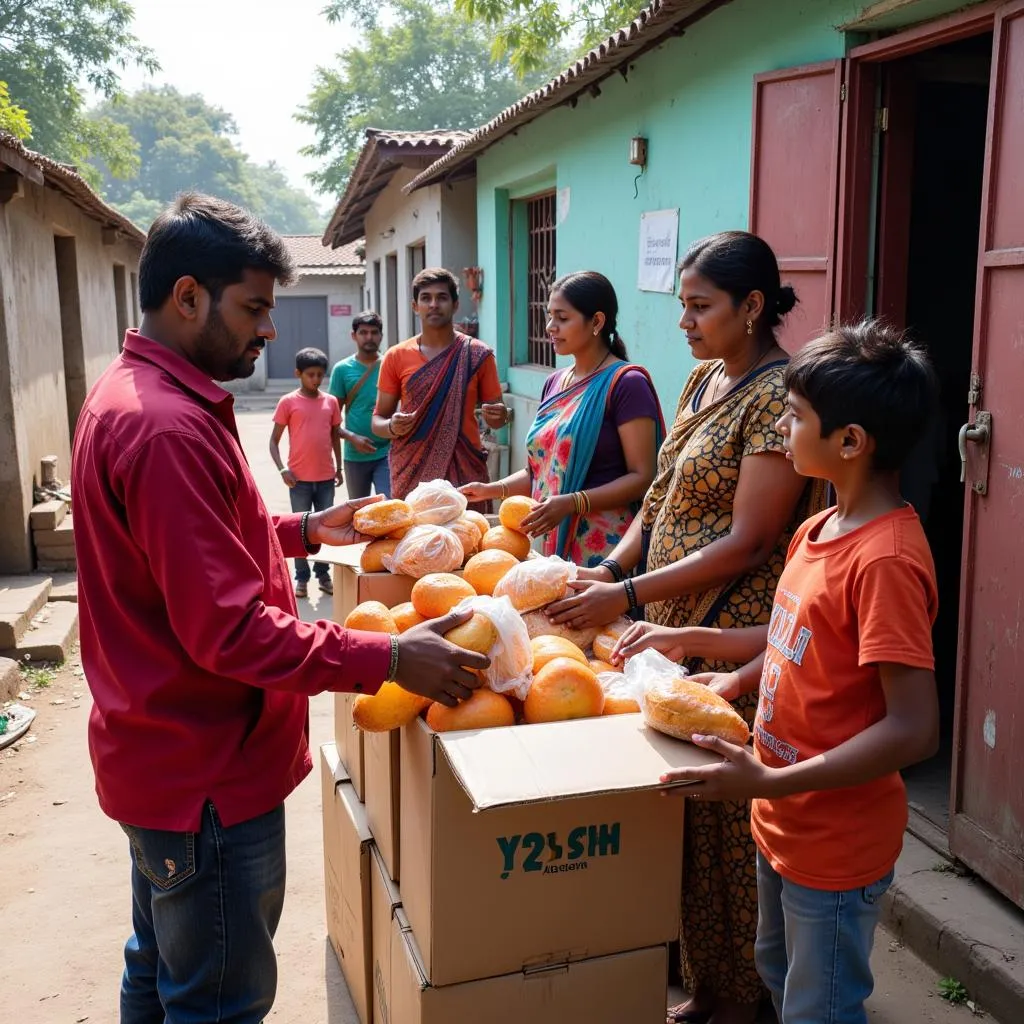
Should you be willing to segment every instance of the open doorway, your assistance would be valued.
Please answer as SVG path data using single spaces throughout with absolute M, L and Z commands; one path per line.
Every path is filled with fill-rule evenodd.
M 964 496 L 957 445 L 958 428 L 969 420 L 969 399 L 992 38 L 989 32 L 883 65 L 877 242 L 874 283 L 876 311 L 902 326 L 928 348 L 941 382 L 940 409 L 933 425 L 912 456 L 902 478 L 903 493 L 920 513 L 935 559 L 941 605 L 934 635 L 941 714 L 941 748 L 935 757 L 904 772 L 914 825 L 926 833 L 921 837 L 944 846 L 948 823 L 957 668 L 959 598 L 964 520 Z

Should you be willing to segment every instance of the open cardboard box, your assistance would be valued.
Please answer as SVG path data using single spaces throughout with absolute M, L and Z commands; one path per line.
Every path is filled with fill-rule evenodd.
M 348 780 L 334 743 L 321 747 L 321 768 L 325 894 L 328 935 L 346 980 L 355 1008 L 362 1024 L 370 1024 L 372 1009 L 371 853 L 372 839 L 364 808 Z
M 485 1021 L 489 1024 L 565 1024 L 661 1024 L 665 1018 L 668 959 L 665 945 L 536 970 L 522 971 L 441 988 L 429 984 L 421 956 L 403 909 L 398 907 L 391 918 L 390 981 L 387 1005 L 389 1015 L 379 1019 L 385 1024 L 468 1024 Z M 492 922 L 496 940 L 500 940 L 503 924 Z
M 419 719 L 401 731 L 401 777 L 402 897 L 421 954 L 426 978 L 437 987 L 661 945 L 677 936 L 683 840 L 683 801 L 661 797 L 658 779 L 666 770 L 715 762 L 718 756 L 646 728 L 640 715 L 622 715 L 558 723 L 436 734 Z

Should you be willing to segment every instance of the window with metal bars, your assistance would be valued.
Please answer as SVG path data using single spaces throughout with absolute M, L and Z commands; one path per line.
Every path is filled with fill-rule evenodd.
M 546 333 L 547 311 L 550 289 L 556 277 L 556 197 L 554 191 L 517 201 L 514 205 L 521 208 L 513 211 L 514 223 L 521 230 L 513 232 L 514 260 L 519 264 L 514 271 L 515 279 L 525 287 L 525 296 L 513 303 L 514 317 L 523 321 L 512 325 L 516 362 L 551 367 L 555 367 L 555 351 Z

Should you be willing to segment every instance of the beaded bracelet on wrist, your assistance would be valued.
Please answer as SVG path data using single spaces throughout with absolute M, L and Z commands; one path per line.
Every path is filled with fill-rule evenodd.
M 397 636 L 391 634 L 389 637 L 391 645 L 391 655 L 388 670 L 387 680 L 394 681 L 398 670 L 399 654 L 399 644 Z
M 311 545 L 308 535 L 308 522 L 311 512 L 307 511 L 302 514 L 300 522 L 300 533 L 303 546 L 307 553 L 314 553 L 317 547 L 316 545 Z
M 632 579 L 627 578 L 623 582 L 623 584 L 629 605 L 628 611 L 632 612 L 637 611 L 639 607 L 634 585 Z

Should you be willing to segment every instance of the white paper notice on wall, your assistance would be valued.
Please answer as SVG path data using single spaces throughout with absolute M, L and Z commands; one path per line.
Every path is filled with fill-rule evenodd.
M 562 226 L 569 216 L 571 199 L 571 187 L 564 187 L 557 191 L 556 227 Z
M 675 268 L 677 256 L 679 209 L 642 212 L 640 223 L 638 289 L 643 291 L 673 293 L 675 289 Z

